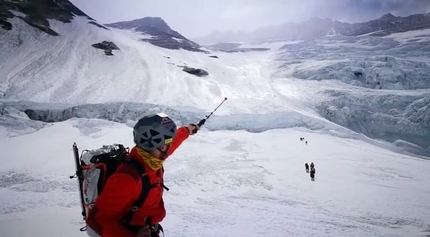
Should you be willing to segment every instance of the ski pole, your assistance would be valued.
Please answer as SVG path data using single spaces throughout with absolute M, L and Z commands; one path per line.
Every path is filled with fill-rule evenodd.
M 204 119 L 200 120 L 198 124 L 196 124 L 200 127 L 205 124 L 206 120 L 209 119 L 212 114 L 227 100 L 227 97 L 225 97 L 223 101 L 208 115 L 206 115 Z M 193 130 L 193 132 L 197 132 L 197 128 Z

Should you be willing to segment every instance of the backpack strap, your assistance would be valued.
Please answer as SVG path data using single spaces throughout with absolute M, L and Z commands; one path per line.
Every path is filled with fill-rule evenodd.
M 121 220 L 122 224 L 123 224 L 130 229 L 136 231 L 137 231 L 143 226 L 137 226 L 131 225 L 131 221 L 135 213 L 144 203 L 151 189 L 155 187 L 160 184 L 151 184 L 148 176 L 146 172 L 144 167 L 137 161 L 133 159 L 126 159 L 123 161 L 128 163 L 132 166 L 136 168 L 141 176 L 142 183 L 141 192 L 139 195 L 138 199 L 134 202 L 132 207 L 127 213 Z M 145 222 L 147 223 L 144 223 L 150 225 L 151 219 L 152 218 L 148 217 Z M 163 188 L 167 190 L 169 189 L 163 185 L 165 184 L 162 184 Z
M 146 199 L 148 195 L 150 190 L 155 187 L 159 185 L 160 184 L 151 184 L 148 176 L 146 172 L 141 172 L 142 174 L 141 178 L 142 178 L 142 190 L 137 200 L 133 203 L 133 207 L 132 208 L 129 212 L 135 212 L 142 206 Z M 130 160 L 130 162 L 135 164 L 135 166 L 141 169 L 144 169 L 138 162 L 134 160 Z M 162 187 L 168 191 L 169 189 L 163 184 L 165 183 L 161 183 Z M 162 167 L 163 171 L 164 173 L 164 167 Z

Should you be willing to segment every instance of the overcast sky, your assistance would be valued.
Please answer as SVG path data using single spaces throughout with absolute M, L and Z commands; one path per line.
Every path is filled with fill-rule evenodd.
M 217 30 L 221 31 L 230 30 L 236 31 L 241 30 L 250 31 L 265 25 L 278 24 L 290 21 L 300 21 L 315 17 L 327 17 L 348 22 L 356 22 L 374 19 L 388 12 L 403 16 L 418 13 L 430 12 L 430 0 L 71 0 L 76 6 L 101 23 L 109 23 L 136 19 L 149 16 L 157 16 L 163 18 L 171 28 L 190 38 L 207 35 Z

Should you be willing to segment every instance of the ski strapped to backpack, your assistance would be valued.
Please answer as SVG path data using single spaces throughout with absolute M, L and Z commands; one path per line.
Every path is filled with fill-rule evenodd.
M 121 220 L 121 224 L 132 230 L 136 231 L 143 226 L 132 226 L 130 222 L 134 214 L 142 205 L 145 201 L 151 189 L 157 186 L 159 184 L 151 184 L 148 176 L 143 166 L 136 161 L 128 158 L 129 150 L 120 144 L 105 145 L 98 149 L 92 150 L 83 150 L 81 156 L 79 156 L 79 151 L 76 142 L 73 145 L 73 151 L 76 168 L 76 173 L 69 178 L 77 178 L 78 180 L 83 219 L 86 221 L 88 214 L 94 206 L 96 200 L 103 190 L 108 178 L 112 175 L 121 164 L 126 163 L 135 168 L 141 174 L 142 182 L 141 192 L 137 200 L 134 202 L 132 207 L 126 215 Z M 88 225 L 81 228 L 80 231 L 87 231 L 88 236 L 98 236 Z M 162 184 L 161 184 L 164 189 L 168 190 L 168 188 Z M 150 225 L 150 217 L 147 220 L 148 225 Z M 159 229 L 162 230 L 161 225 L 158 225 Z

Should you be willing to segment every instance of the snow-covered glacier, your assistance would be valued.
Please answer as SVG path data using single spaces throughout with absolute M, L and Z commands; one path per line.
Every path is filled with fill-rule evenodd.
M 243 130 L 258 132 L 278 128 L 303 127 L 314 130 L 334 131 L 338 134 L 360 134 L 392 143 L 401 150 L 406 150 L 422 155 L 430 155 L 430 63 L 430 30 L 425 30 L 394 34 L 385 37 L 363 36 L 354 37 L 334 36 L 311 40 L 254 44 L 249 47 L 263 47 L 271 50 L 259 52 L 228 53 L 215 51 L 208 53 L 163 49 L 139 40 L 143 36 L 133 31 L 102 28 L 89 24 L 90 20 L 84 17 L 77 17 L 70 23 L 50 22 L 51 27 L 61 35 L 57 37 L 49 36 L 32 28 L 17 18 L 13 18 L 14 29 L 0 34 L 1 45 L 0 70 L 4 76 L 0 78 L 1 105 L 3 117 L 1 123 L 6 126 L 10 122 L 16 125 L 19 120 L 24 119 L 11 134 L 18 134 L 40 128 L 41 124 L 31 124 L 27 119 L 46 123 L 66 120 L 74 117 L 97 118 L 126 123 L 146 113 L 158 111 L 169 112 L 178 122 L 197 121 L 202 118 L 226 96 L 229 100 L 216 114 L 220 119 L 206 124 L 210 130 Z M 112 56 L 107 56 L 90 45 L 104 40 L 113 41 L 120 49 Z M 208 77 L 200 78 L 181 71 L 186 66 L 201 68 L 209 72 Z
M 276 56 L 277 68 L 272 76 L 284 84 L 292 84 L 288 80 L 296 81 L 302 80 L 294 85 L 311 100 L 307 102 L 323 117 L 345 127 L 373 138 L 385 140 L 404 147 L 409 142 L 414 144 L 408 149 L 426 155 L 430 155 L 430 30 L 423 30 L 394 34 L 384 37 L 361 36 L 357 37 L 337 36 L 316 40 L 304 41 L 286 44 L 280 48 L 279 52 Z

